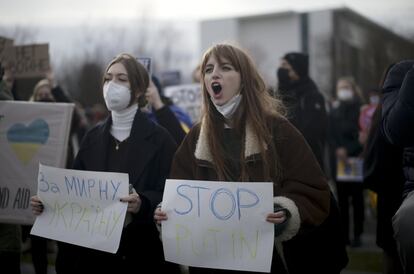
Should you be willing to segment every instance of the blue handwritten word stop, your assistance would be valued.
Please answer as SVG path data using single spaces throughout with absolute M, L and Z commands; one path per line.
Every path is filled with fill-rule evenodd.
M 228 220 L 237 212 L 237 216 L 240 221 L 241 217 L 241 209 L 251 208 L 257 205 L 260 200 L 257 194 L 250 190 L 245 188 L 237 188 L 234 192 L 227 188 L 220 188 L 214 191 L 209 188 L 205 187 L 183 184 L 176 187 L 176 193 L 186 201 L 187 207 L 181 210 L 174 208 L 175 212 L 180 215 L 186 215 L 191 213 L 194 208 L 194 203 L 197 211 L 197 216 L 201 217 L 200 195 L 210 195 L 209 202 L 209 208 L 211 213 L 219 220 Z M 224 214 L 219 212 L 220 204 L 218 201 L 219 196 L 221 201 L 224 199 L 231 204 L 229 211 Z

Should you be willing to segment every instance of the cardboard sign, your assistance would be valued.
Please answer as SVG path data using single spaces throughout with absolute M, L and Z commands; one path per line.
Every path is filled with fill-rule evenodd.
M 338 159 L 337 160 L 337 173 L 336 177 L 337 181 L 346 182 L 355 182 L 362 183 L 363 181 L 363 161 L 361 158 L 353 157 L 349 157 L 346 162 Z
M 224 182 L 179 180 L 167 180 L 162 203 L 162 210 L 167 213 L 168 219 L 162 223 L 162 237 L 165 259 L 179 264 L 200 267 L 265 272 L 270 272 L 273 253 L 274 239 L 274 225 L 266 221 L 266 216 L 273 211 L 273 183 Z
M 36 192 L 37 187 L 36 180 L 40 162 L 57 167 L 65 167 L 68 141 L 74 104 L 60 103 L 42 103 L 11 101 L 0 101 L 0 223 L 33 224 L 34 218 L 29 205 L 29 200 Z
M 176 105 L 185 110 L 190 116 L 193 122 L 199 121 L 200 115 L 200 111 L 202 107 L 202 97 L 201 88 L 200 84 L 186 84 L 188 85 L 169 86 L 164 89 L 165 96 L 170 97 L 174 103 Z
M 15 73 L 15 78 L 31 78 L 40 77 L 44 78 L 47 71 L 50 67 L 49 56 L 49 48 L 48 44 L 34 44 L 32 45 L 15 46 L 13 49 L 14 61 L 13 65 Z

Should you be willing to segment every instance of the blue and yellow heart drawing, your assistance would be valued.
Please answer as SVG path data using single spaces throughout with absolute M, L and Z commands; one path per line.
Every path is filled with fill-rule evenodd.
M 18 159 L 26 165 L 33 157 L 42 145 L 46 144 L 49 137 L 49 127 L 46 121 L 42 119 L 36 119 L 27 126 L 23 124 L 19 123 L 13 125 L 8 129 L 7 134 L 7 139 L 16 155 Z

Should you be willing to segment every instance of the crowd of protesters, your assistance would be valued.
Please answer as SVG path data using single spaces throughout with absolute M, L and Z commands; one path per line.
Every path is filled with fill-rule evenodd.
M 275 235 L 271 273 L 339 273 L 348 264 L 347 247 L 354 248 L 364 246 L 365 207 L 368 189 L 376 193 L 378 210 L 377 243 L 384 251 L 384 273 L 413 273 L 412 212 L 413 208 L 414 83 L 414 61 L 407 60 L 390 65 L 378 85 L 367 91 L 362 91 L 351 74 L 336 79 L 336 86 L 331 99 L 324 96 L 309 75 L 309 55 L 299 52 L 288 52 L 280 58 L 276 73 L 277 84 L 271 94 L 249 54 L 241 48 L 230 44 L 215 44 L 205 52 L 193 74 L 194 80 L 200 84 L 202 96 L 202 107 L 199 121 L 192 121 L 186 112 L 163 94 L 163 86 L 157 76 L 151 75 L 135 56 L 123 52 L 109 62 L 104 72 L 102 84 L 102 94 L 106 107 L 97 105 L 86 110 L 77 102 L 72 119 L 66 165 L 70 169 L 128 173 L 133 192 L 120 200 L 128 205 L 129 223 L 124 226 L 119 250 L 114 254 L 103 252 L 58 241 L 51 249 L 57 254 L 55 265 L 57 273 L 90 273 L 94 271 L 103 273 L 138 272 L 136 267 L 169 273 L 180 273 L 180 266 L 164 260 L 159 228 L 169 216 L 160 208 L 166 179 L 182 179 L 233 182 L 273 182 L 274 198 L 274 210 L 265 216 L 263 220 L 274 225 Z M 36 274 L 46 274 L 48 266 L 48 239 L 27 234 L 30 227 L 1 223 L 0 228 L 0 263 L 7 273 L 21 273 L 20 266 L 22 247 L 28 240 Z M 32 102 L 74 102 L 56 83 L 52 70 L 33 87 Z M 0 86 L 0 100 L 17 100 L 18 96 L 14 83 L 12 68 L 3 65 Z M 43 213 L 44 205 L 36 194 L 30 201 L 33 213 L 37 216 Z M 230 271 L 205 268 L 189 267 L 189 273 L 235 273 Z M 355 165 L 364 173 L 355 175 Z

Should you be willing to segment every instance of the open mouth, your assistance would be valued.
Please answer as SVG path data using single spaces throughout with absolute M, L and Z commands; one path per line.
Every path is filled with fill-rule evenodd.
M 222 85 L 221 87 L 220 83 L 214 82 L 216 83 L 212 83 L 211 88 L 212 86 L 213 91 L 215 94 L 219 94 L 222 89 Z

